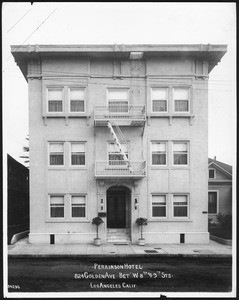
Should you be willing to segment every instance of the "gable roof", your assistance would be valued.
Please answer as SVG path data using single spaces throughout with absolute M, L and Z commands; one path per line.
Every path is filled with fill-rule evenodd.
M 219 161 L 214 159 L 208 158 L 208 162 L 209 166 L 212 164 L 214 164 L 223 170 L 228 174 L 232 175 L 232 166 Z

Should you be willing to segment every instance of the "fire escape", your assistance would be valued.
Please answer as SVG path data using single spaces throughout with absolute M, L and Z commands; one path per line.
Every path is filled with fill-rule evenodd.
M 146 161 L 135 161 L 129 160 L 127 153 L 128 153 L 128 143 L 125 137 L 120 128 L 122 126 L 141 126 L 141 127 L 145 126 L 146 117 L 145 110 L 145 106 L 136 106 L 128 105 L 127 108 L 123 107 L 123 109 L 119 107 L 116 109 L 109 106 L 100 106 L 95 107 L 94 114 L 94 124 L 97 128 L 99 126 L 108 127 L 113 139 L 116 146 L 121 159 L 112 161 L 96 161 L 95 166 L 95 177 L 99 179 L 114 178 L 131 178 L 138 179 L 142 178 L 146 176 Z

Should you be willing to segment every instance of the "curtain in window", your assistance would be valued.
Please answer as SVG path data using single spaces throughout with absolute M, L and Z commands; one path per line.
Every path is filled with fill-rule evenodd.
M 62 98 L 62 89 L 58 89 L 60 90 L 48 90 L 48 111 L 51 112 L 61 112 L 63 111 Z
M 189 98 L 189 89 L 187 88 L 175 88 L 174 91 L 175 109 L 175 111 L 189 111 L 189 102 L 188 104 Z
M 167 101 L 163 100 L 153 100 L 153 112 L 167 111 Z
M 49 145 L 50 151 L 50 165 L 63 165 L 64 163 L 64 147 L 63 143 L 52 143 Z
M 52 218 L 63 217 L 64 217 L 64 197 L 62 196 L 51 196 L 50 199 L 50 215 Z
M 152 93 L 151 97 L 152 97 L 153 108 L 153 112 L 167 111 L 167 106 L 168 92 L 167 88 L 152 88 Z
M 177 165 L 187 165 L 187 143 L 175 143 L 173 144 L 174 154 L 174 164 Z
M 85 144 L 83 143 L 72 143 L 71 146 L 71 164 L 74 165 L 85 165 Z
M 128 112 L 128 89 L 109 89 L 108 92 L 108 97 L 109 111 L 113 113 L 121 113 Z
M 70 92 L 70 108 L 71 112 L 84 112 L 85 108 L 84 107 L 84 103 L 85 93 L 84 89 L 71 89 Z
M 185 195 L 176 195 L 178 196 L 173 196 L 174 214 L 175 217 L 187 217 L 187 209 L 188 203 L 187 196 Z
M 152 154 L 152 164 L 155 165 L 166 165 L 166 143 L 156 142 L 154 144 L 153 142 L 151 146 Z
M 84 107 L 84 101 L 82 100 L 71 100 L 70 107 L 71 112 L 84 112 L 85 108 Z
M 72 215 L 73 219 L 75 217 L 82 218 L 86 217 L 86 205 L 85 200 L 86 202 L 85 196 L 72 196 Z
M 217 193 L 215 192 L 209 192 L 208 195 L 208 213 L 217 213 Z

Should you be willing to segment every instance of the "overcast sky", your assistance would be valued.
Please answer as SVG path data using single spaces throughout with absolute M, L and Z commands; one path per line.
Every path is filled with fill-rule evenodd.
M 236 52 L 236 8 L 234 3 L 117 3 L 68 3 L 64 2 L 40 3 L 4 3 L 2 11 L 3 23 L 2 31 L 3 41 L 3 78 L 4 150 L 23 164 L 23 159 L 18 157 L 23 154 L 22 147 L 27 145 L 26 137 L 28 133 L 28 98 L 27 83 L 16 64 L 10 52 L 10 45 L 35 44 L 129 44 L 141 43 L 164 44 L 228 44 L 228 51 L 221 61 L 210 74 L 209 97 L 209 157 L 216 156 L 218 160 L 233 165 L 235 164 L 236 143 L 236 101 L 235 86 L 236 62 L 235 58 Z

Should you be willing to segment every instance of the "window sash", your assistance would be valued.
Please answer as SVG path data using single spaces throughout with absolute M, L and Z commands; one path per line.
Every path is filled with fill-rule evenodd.
M 48 111 L 51 112 L 63 112 L 63 101 L 61 100 L 49 100 L 48 103 Z
M 174 143 L 173 146 L 173 161 L 174 165 L 188 165 L 188 144 L 186 143 Z
M 167 110 L 167 101 L 165 100 L 154 100 L 152 101 L 153 105 L 153 112 L 166 112 Z
M 152 165 L 166 165 L 166 153 L 157 153 L 153 152 L 152 155 Z
M 214 179 L 215 177 L 215 169 L 209 169 L 209 178 Z
M 50 165 L 64 165 L 64 154 L 62 153 L 50 153 Z
M 53 218 L 64 218 L 64 196 L 50 196 L 50 217 Z
M 173 205 L 174 217 L 188 217 L 188 196 L 186 195 L 174 195 L 173 198 Z
M 178 112 L 188 112 L 189 110 L 189 101 L 187 100 L 175 100 L 175 111 Z
M 72 204 L 72 218 L 85 218 L 86 216 L 86 205 L 84 204 L 80 204 L 76 205 Z
M 85 107 L 84 100 L 71 100 L 70 103 L 70 111 L 73 112 L 83 112 L 85 111 Z
M 217 213 L 217 192 L 209 192 L 208 195 L 208 213 L 215 214 Z
M 85 165 L 85 153 L 73 152 L 71 154 L 71 165 Z

